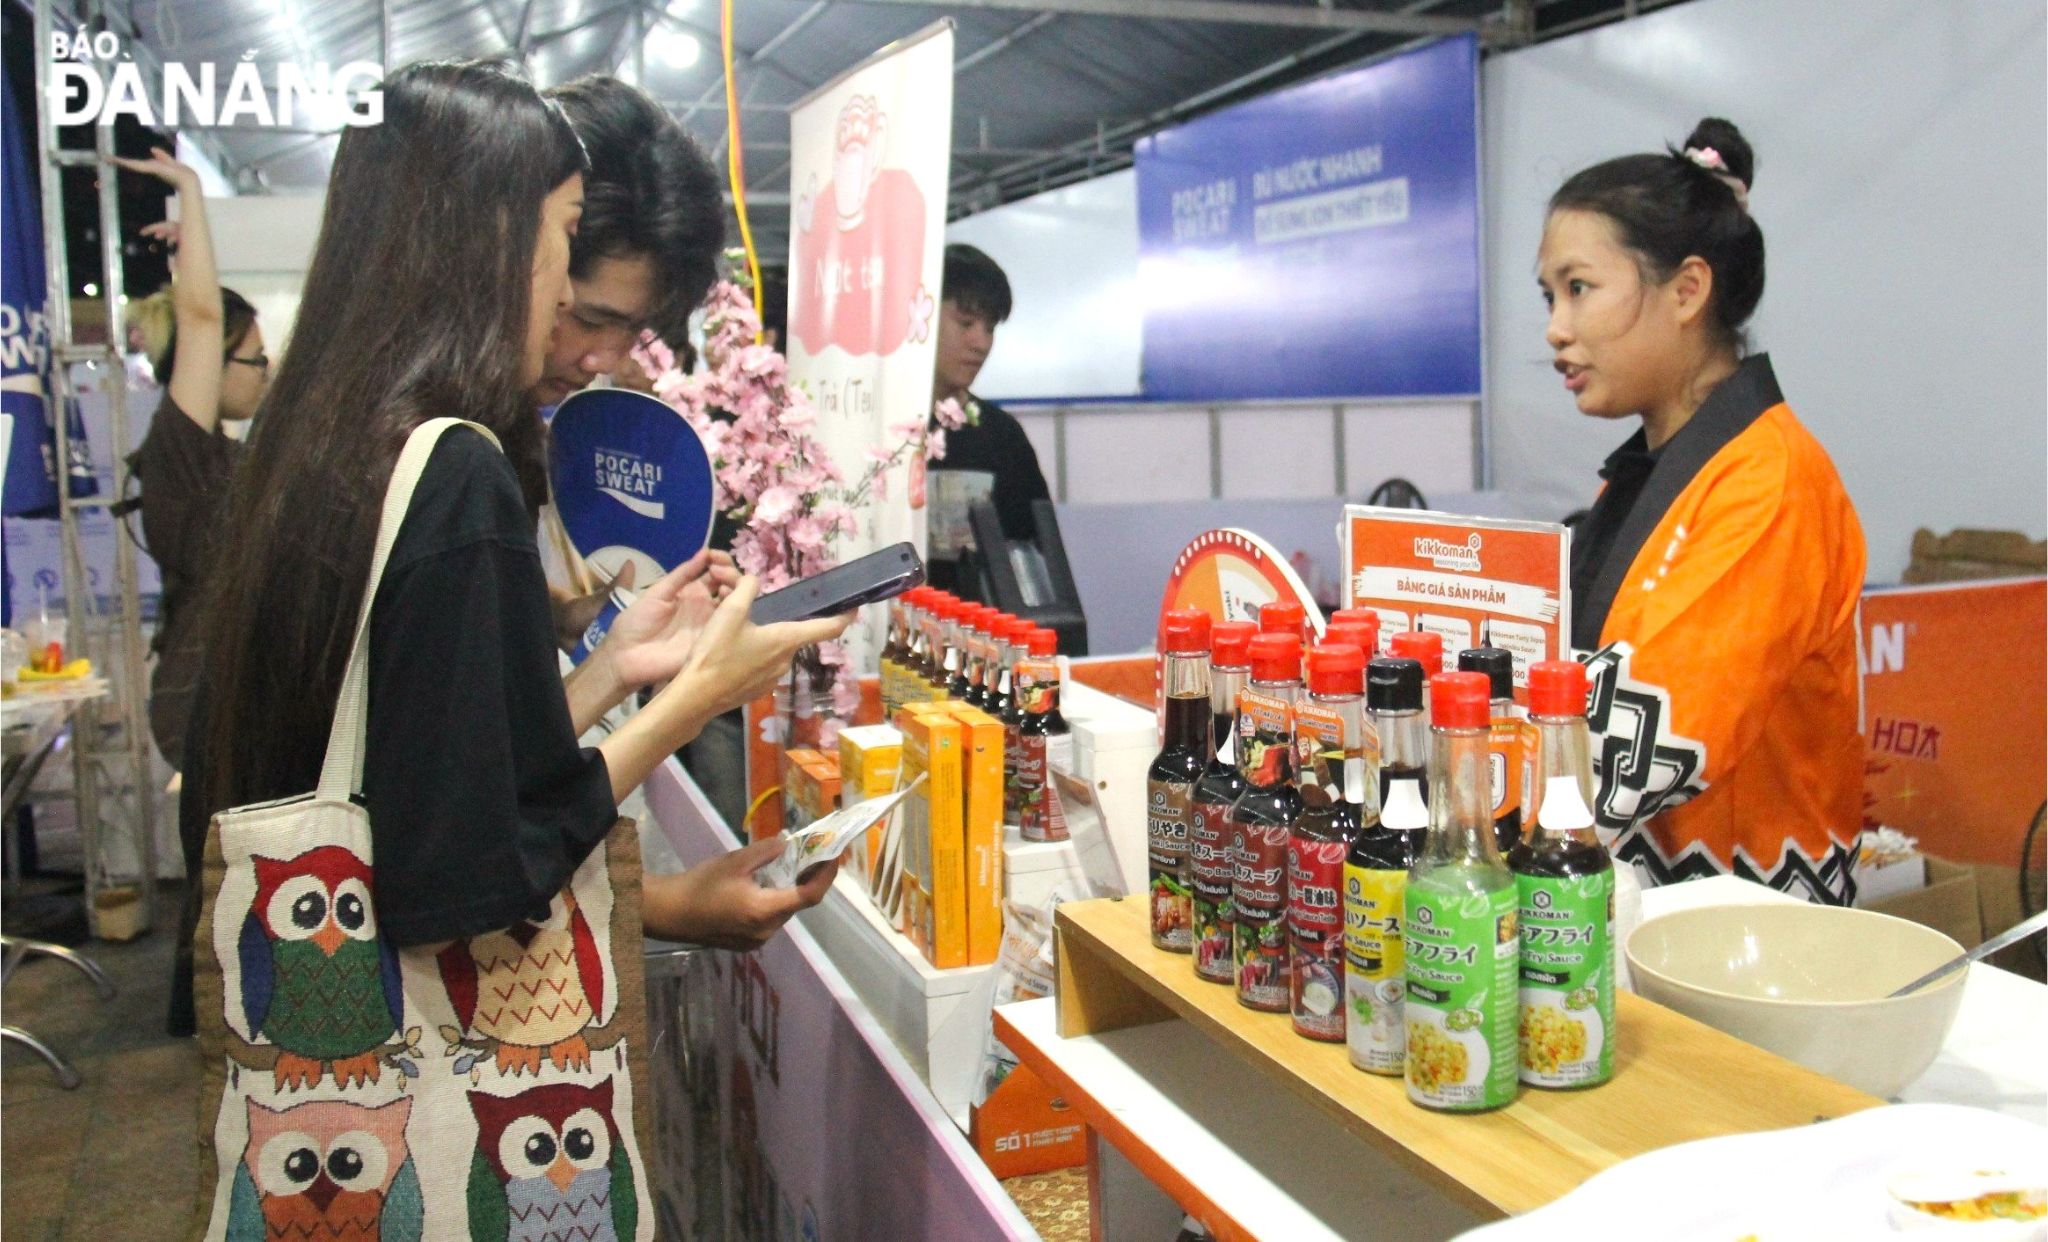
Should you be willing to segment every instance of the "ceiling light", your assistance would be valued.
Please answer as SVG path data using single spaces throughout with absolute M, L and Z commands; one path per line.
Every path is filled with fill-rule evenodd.
M 666 27 L 662 27 L 650 32 L 647 41 L 647 50 L 655 55 L 665 66 L 678 69 L 687 68 L 696 63 L 702 53 L 699 40 L 689 32 Z

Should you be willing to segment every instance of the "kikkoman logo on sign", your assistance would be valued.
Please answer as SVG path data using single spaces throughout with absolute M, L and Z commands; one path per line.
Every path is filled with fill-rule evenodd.
M 1480 552 L 1482 545 L 1482 536 L 1476 532 L 1470 534 L 1465 544 L 1461 545 L 1430 537 L 1417 537 L 1413 542 L 1413 553 L 1417 558 L 1429 560 L 1436 569 L 1458 572 L 1478 572 L 1481 568 Z
M 118 116 L 130 116 L 146 127 L 240 128 L 374 126 L 383 121 L 382 66 L 370 61 L 352 61 L 335 68 L 323 63 L 277 62 L 266 71 L 253 60 L 253 49 L 225 72 L 214 63 L 164 62 L 158 93 L 153 97 L 139 67 L 116 34 L 82 31 L 70 36 L 60 31 L 52 36 L 53 74 L 47 87 L 57 125 L 112 124 Z

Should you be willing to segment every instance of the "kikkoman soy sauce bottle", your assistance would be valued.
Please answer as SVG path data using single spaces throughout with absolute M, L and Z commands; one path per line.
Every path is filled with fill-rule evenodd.
M 1497 846 L 1504 855 L 1520 842 L 1523 825 L 1524 719 L 1514 700 L 1513 654 L 1504 648 L 1485 646 L 1460 651 L 1456 666 L 1461 670 L 1486 674 L 1490 680 L 1490 702 L 1489 779 L 1491 783 Z
M 905 640 L 910 597 L 908 593 L 889 599 L 887 606 L 886 643 L 879 656 L 879 688 L 884 721 L 893 722 L 896 711 L 901 705 L 900 685 L 903 663 L 909 651 Z
M 1259 607 L 1259 629 L 1261 633 L 1293 634 L 1305 644 L 1313 638 L 1306 621 L 1306 611 L 1304 605 L 1293 599 L 1264 604 Z
M 1356 607 L 1337 610 L 1331 615 L 1326 626 L 1324 638 L 1326 642 L 1336 641 L 1332 635 L 1332 630 L 1340 625 L 1355 624 L 1368 627 L 1373 639 L 1372 645 L 1364 648 L 1367 661 L 1377 658 L 1383 653 L 1379 650 L 1379 637 L 1383 622 L 1378 613 L 1371 608 Z
M 1239 699 L 1250 678 L 1250 643 L 1257 629 L 1252 622 L 1228 621 L 1212 624 L 1210 716 L 1213 756 L 1194 788 L 1188 843 L 1188 870 L 1191 895 L 1193 965 L 1198 978 L 1225 985 L 1234 983 L 1233 911 L 1234 859 L 1229 811 L 1245 788 L 1238 743 Z
M 1588 683 L 1585 667 L 1573 661 L 1533 663 L 1529 670 L 1530 713 L 1533 736 L 1528 834 L 1506 858 L 1517 883 L 1520 925 L 1520 1078 L 1523 1083 L 1548 1089 L 1596 1086 L 1612 1078 L 1615 1036 L 1615 866 L 1595 834 L 1594 819 L 1584 795 L 1590 784 L 1589 732 L 1585 714 Z
M 1247 1008 L 1286 1014 L 1290 1004 L 1289 957 L 1285 918 L 1287 899 L 1286 860 L 1292 830 L 1302 811 L 1302 799 L 1295 785 L 1294 713 L 1301 695 L 1301 645 L 1297 632 L 1259 634 L 1251 641 L 1252 681 L 1240 697 L 1240 747 L 1247 786 L 1233 806 L 1230 818 L 1233 846 L 1233 957 L 1238 1001 Z
M 1445 672 L 1430 679 L 1432 731 L 1430 832 L 1404 893 L 1405 1015 L 1407 1034 L 1405 1073 L 1408 1097 L 1418 1105 L 1446 1111 L 1482 1111 L 1512 1102 L 1519 1079 L 1517 886 L 1497 850 L 1487 772 L 1491 689 L 1484 673 Z
M 1192 941 L 1187 852 L 1193 789 L 1209 762 L 1210 617 L 1199 607 L 1169 611 L 1163 621 L 1160 647 L 1165 663 L 1163 743 L 1148 772 L 1148 872 L 1152 944 L 1172 952 L 1190 952 Z
M 959 602 L 954 596 L 942 591 L 935 591 L 930 598 L 927 626 L 926 660 L 920 670 L 926 701 L 943 701 L 946 697 L 947 684 L 951 674 L 950 662 L 955 658 L 951 635 Z
M 1028 648 L 1031 634 L 1038 628 L 1030 620 L 1014 619 L 1008 627 L 1003 675 L 999 682 L 1000 709 L 996 716 L 1003 722 L 1005 734 L 1004 823 L 1006 829 L 1021 828 L 1021 789 L 1019 777 L 1022 770 L 1023 754 L 1019 732 L 1024 711 L 1016 692 L 1015 680 L 1017 667 L 1030 658 Z
M 1336 1044 L 1345 1039 L 1343 885 L 1346 850 L 1362 828 L 1367 777 L 1363 766 L 1363 677 L 1366 659 L 1363 649 L 1352 644 L 1320 644 L 1310 649 L 1306 658 L 1308 697 L 1296 710 L 1298 785 L 1304 807 L 1292 833 L 1288 855 L 1288 925 L 1292 1024 L 1297 1035 Z
M 1404 1072 L 1406 1046 L 1405 985 L 1402 927 L 1407 876 L 1422 851 L 1429 824 L 1427 764 L 1428 739 L 1423 717 L 1424 674 L 1420 662 L 1385 656 L 1367 665 L 1368 732 L 1377 737 L 1377 770 L 1370 816 L 1347 853 L 1345 875 L 1347 1042 L 1354 1067 L 1393 1077 Z
M 1069 839 L 1064 810 L 1053 771 L 1072 771 L 1072 732 L 1059 707 L 1061 675 L 1057 659 L 1057 636 L 1051 629 L 1033 628 L 1028 641 L 1028 655 L 1016 666 L 1014 686 L 1021 713 L 1018 729 L 1019 761 L 1016 775 L 1019 788 L 1019 826 L 1022 839 L 1031 842 L 1062 841 Z

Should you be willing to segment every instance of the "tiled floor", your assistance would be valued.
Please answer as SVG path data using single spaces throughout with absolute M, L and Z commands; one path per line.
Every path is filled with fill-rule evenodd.
M 165 927 L 176 910 L 176 886 L 166 888 L 159 898 L 159 930 L 127 945 L 89 944 L 85 951 L 106 971 L 118 991 L 113 1001 L 99 1001 L 89 981 L 68 965 L 45 958 L 31 958 L 14 974 L 0 1000 L 7 1023 L 28 1029 L 48 1042 L 84 1075 L 83 1086 L 63 1091 L 38 1056 L 9 1045 L 0 1075 L 0 1202 L 8 1242 L 131 1239 L 141 1242 L 181 1237 L 190 1218 L 197 1164 L 194 1140 L 199 1063 L 191 1042 L 170 1037 L 164 1030 L 171 938 Z

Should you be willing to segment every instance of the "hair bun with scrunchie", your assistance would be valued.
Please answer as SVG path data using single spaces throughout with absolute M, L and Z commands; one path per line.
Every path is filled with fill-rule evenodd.
M 1748 209 L 1748 192 L 1754 181 L 1755 159 L 1753 149 L 1734 124 L 1722 118 L 1709 117 L 1700 121 L 1675 155 L 1721 180 L 1733 193 L 1739 206 Z

